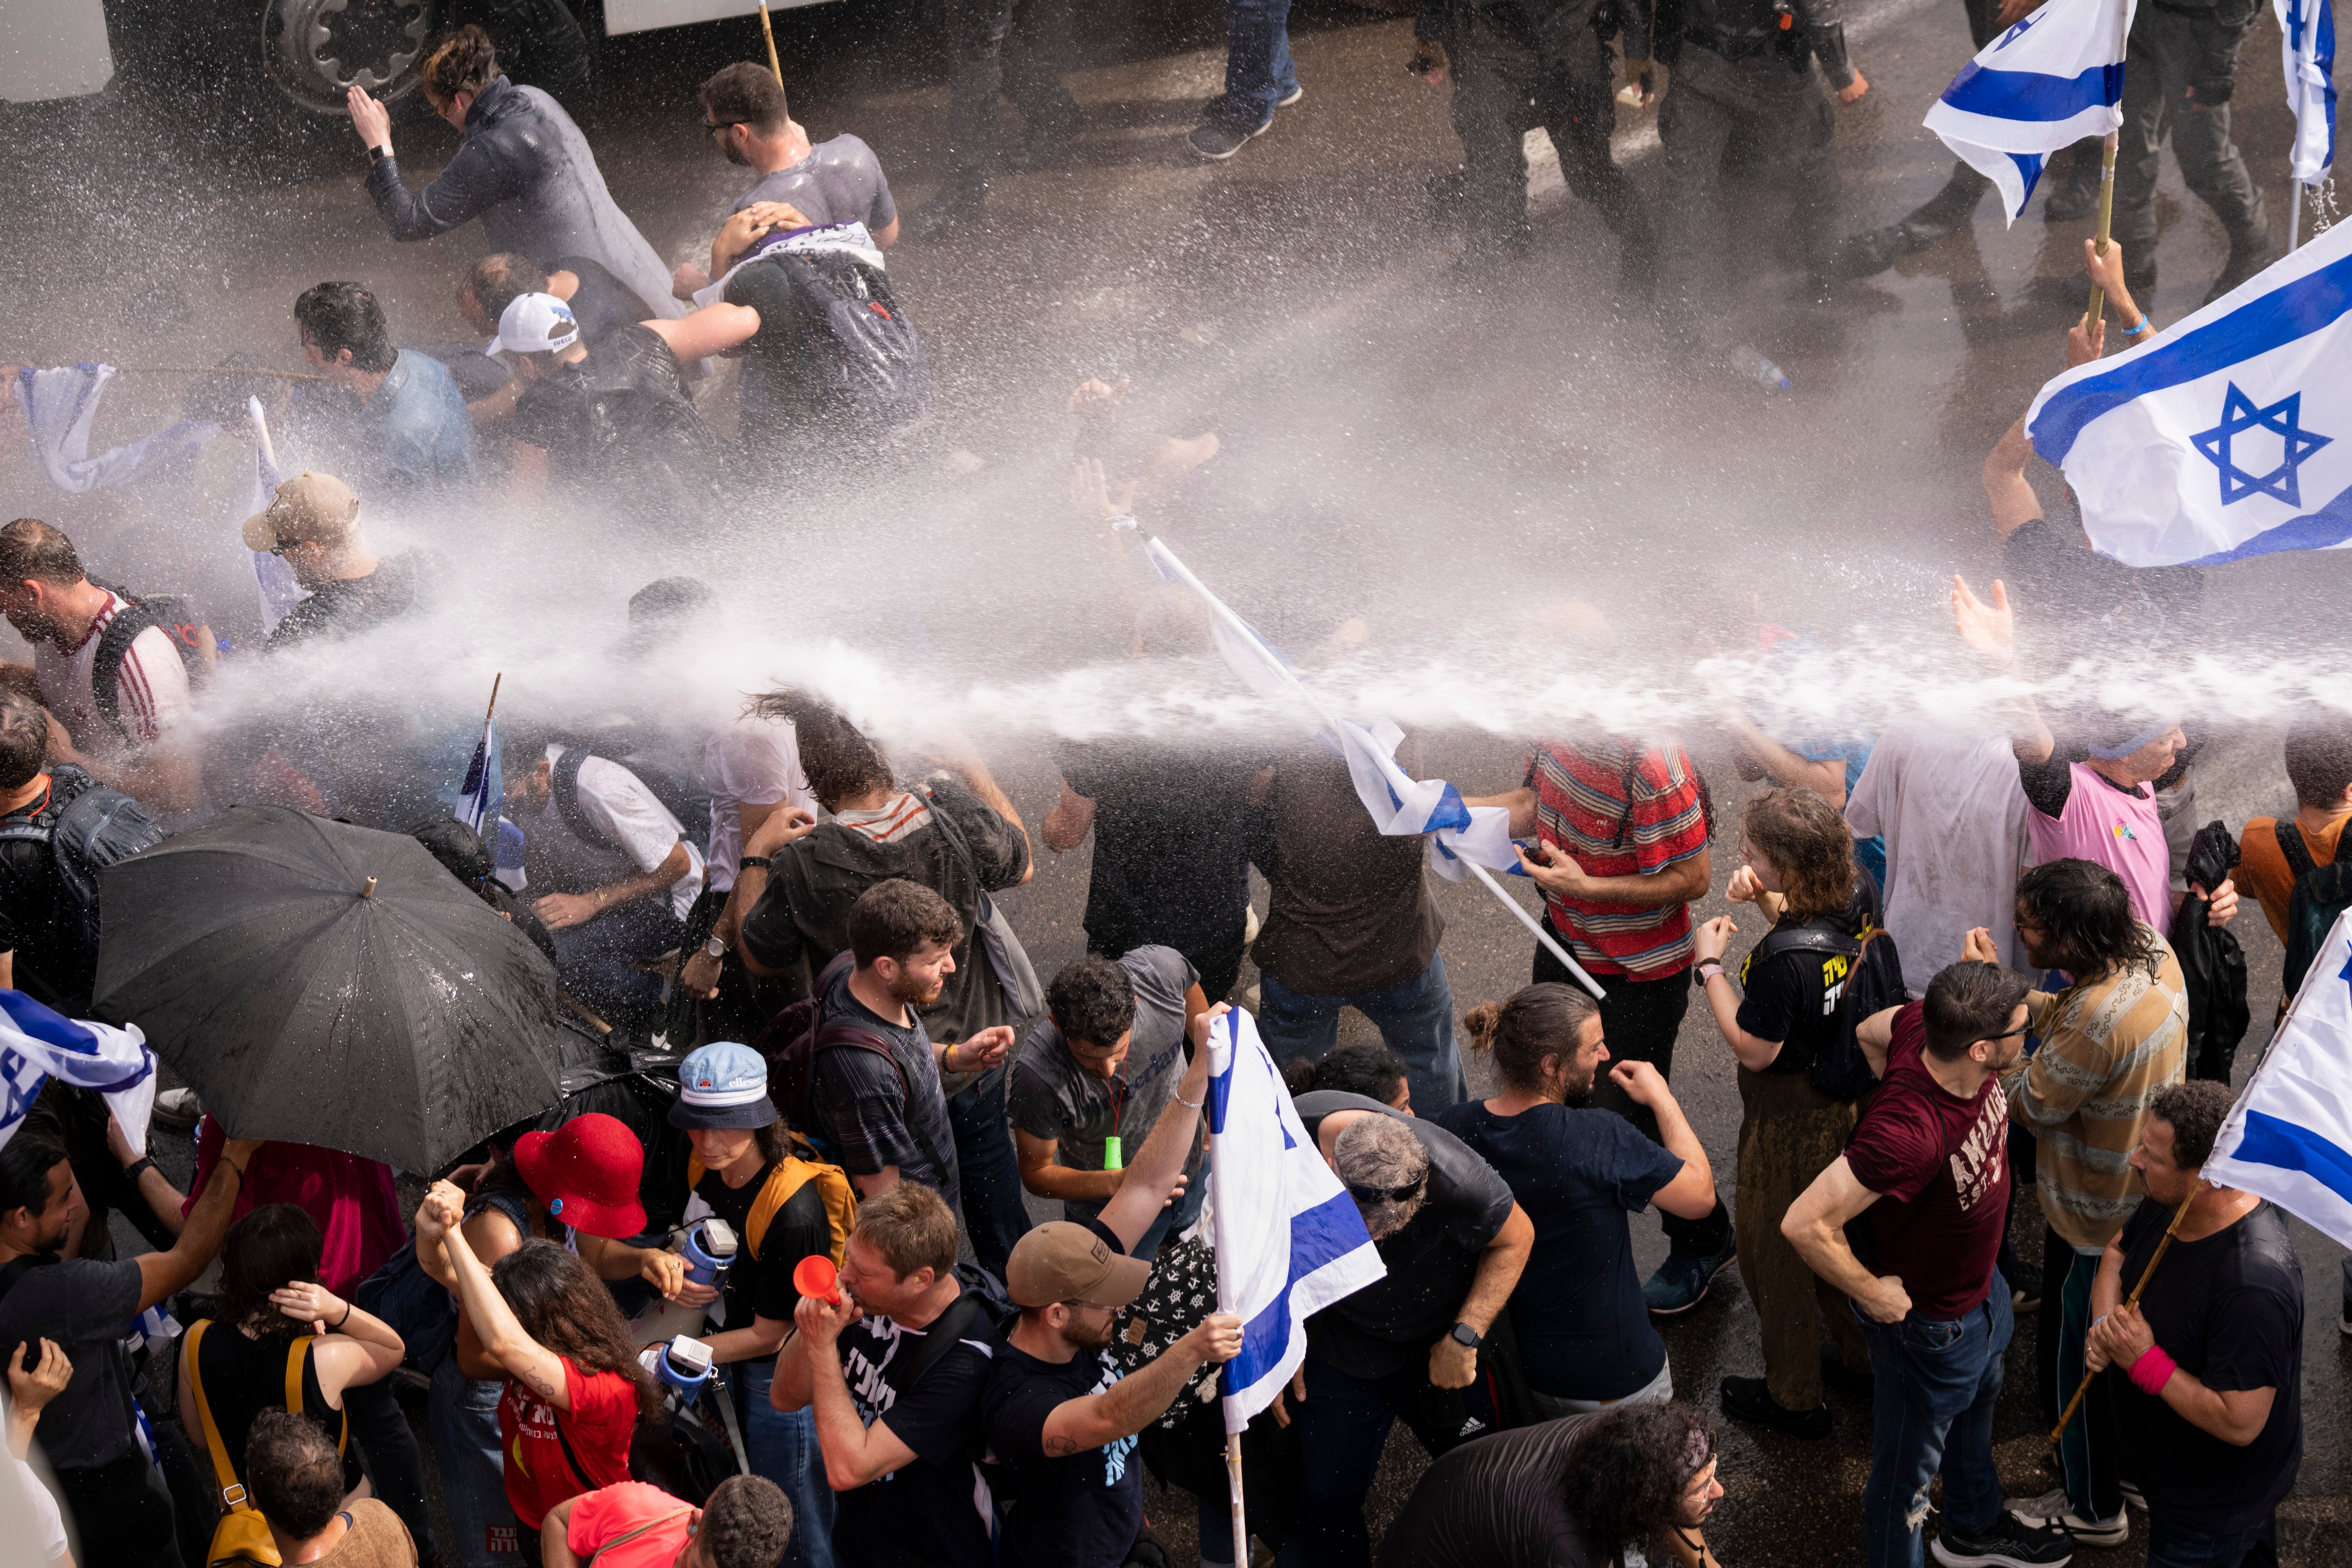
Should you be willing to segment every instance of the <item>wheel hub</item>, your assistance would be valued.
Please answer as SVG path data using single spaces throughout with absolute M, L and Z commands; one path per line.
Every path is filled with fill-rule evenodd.
M 265 16 L 265 59 L 271 80 L 289 100 L 317 113 L 331 114 L 342 110 L 346 89 L 357 85 L 382 100 L 404 97 L 419 84 L 415 69 L 425 53 L 431 17 L 428 0 L 273 0 Z

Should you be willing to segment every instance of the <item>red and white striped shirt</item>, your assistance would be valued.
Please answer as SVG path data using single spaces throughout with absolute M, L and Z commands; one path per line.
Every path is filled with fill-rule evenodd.
M 167 632 L 152 626 L 142 631 L 127 649 L 115 679 L 121 734 L 102 716 L 93 692 L 93 667 L 104 631 L 126 603 L 110 592 L 107 605 L 93 621 L 83 639 L 70 650 L 61 650 L 46 638 L 34 645 L 36 678 L 43 700 L 82 751 L 120 752 L 126 740 L 132 745 L 151 744 L 189 718 L 194 707 L 186 669 Z

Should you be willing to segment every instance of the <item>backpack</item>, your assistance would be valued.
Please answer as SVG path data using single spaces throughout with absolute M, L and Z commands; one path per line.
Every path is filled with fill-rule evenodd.
M 118 684 L 121 669 L 133 641 L 149 627 L 162 628 L 178 654 L 193 687 L 207 684 L 217 668 L 218 645 L 210 627 L 200 619 L 186 600 L 175 595 L 151 595 L 140 598 L 122 589 L 97 584 L 126 603 L 101 633 L 93 658 L 91 679 L 93 700 L 100 715 L 127 740 L 131 738 L 121 723 Z
M 768 1094 L 790 1125 L 808 1130 L 808 1140 L 816 1150 L 831 1154 L 830 1146 L 816 1131 L 812 1103 L 814 1063 L 819 1055 L 836 1048 L 864 1049 L 880 1055 L 897 1074 L 908 1104 L 913 1099 L 911 1084 L 888 1042 L 874 1030 L 847 1018 L 825 1018 L 823 1012 L 833 984 L 855 962 L 852 952 L 838 953 L 817 976 L 810 995 L 780 1010 L 751 1044 L 769 1061 Z M 945 1173 L 950 1164 L 910 1116 L 906 1126 L 935 1169 Z
M 2284 817 L 2273 822 L 2276 839 L 2294 880 L 2287 923 L 2282 993 L 2291 1000 L 2296 994 L 2336 921 L 2352 903 L 2352 863 L 2340 849 L 2330 866 L 2320 867 L 2313 860 L 2294 825 Z
M 813 1144 L 799 1133 L 787 1133 L 792 1151 L 771 1173 L 746 1216 L 745 1246 L 751 1259 L 759 1260 L 761 1242 L 774 1217 L 808 1183 L 816 1182 L 827 1215 L 831 1238 L 830 1258 L 838 1269 L 846 1238 L 855 1223 L 857 1193 L 840 1166 L 820 1160 Z M 692 1193 L 706 1173 L 698 1156 L 688 1157 L 687 1187 Z
M 709 833 L 709 796 L 698 783 L 648 758 L 642 752 L 632 749 L 625 756 L 603 758 L 630 772 L 681 824 L 686 841 L 698 848 L 708 843 Z M 578 796 L 578 777 L 582 765 L 593 755 L 602 755 L 584 744 L 568 743 L 551 770 L 551 786 L 554 802 L 572 833 L 586 843 L 609 845 L 609 840 L 583 816 Z
M 932 378 L 923 341 L 892 294 L 887 272 L 845 249 L 778 250 L 740 269 L 728 289 L 729 301 L 751 305 L 761 312 L 761 329 L 754 339 L 771 367 L 781 367 L 788 384 L 778 389 L 820 419 L 842 419 L 874 436 L 890 434 L 927 422 L 931 411 Z
M 205 1559 L 207 1568 L 242 1568 L 246 1563 L 278 1568 L 282 1561 L 268 1524 L 238 1479 L 213 1418 L 200 1373 L 199 1352 L 204 1337 L 214 1323 L 209 1320 L 197 1321 L 188 1331 L 184 1354 L 189 1387 L 199 1414 L 203 1436 L 219 1487 L 218 1500 L 222 1511 Z M 315 1336 L 304 1334 L 289 1342 L 284 1382 L 286 1410 L 298 1415 L 303 1413 L 302 1375 Z M 349 1441 L 348 1420 L 337 1442 L 340 1454 Z
M 163 842 L 168 836 L 134 799 L 99 783 L 81 768 L 61 763 L 50 768 L 51 784 L 47 803 L 36 814 L 0 820 L 0 839 L 47 844 L 60 896 L 59 918 L 68 924 L 84 955 L 94 964 L 99 950 L 100 929 L 99 873 Z
M 1838 1100 L 1856 1100 L 1874 1087 L 1878 1080 L 1855 1036 L 1860 1021 L 1908 1001 L 1895 939 L 1882 928 L 1874 928 L 1858 939 L 1811 922 L 1769 931 L 1749 955 L 1748 973 L 1759 963 L 1787 953 L 1819 955 L 1832 988 L 1839 988 L 1835 1030 L 1830 1042 L 1817 1051 L 1809 1071 L 1811 1083 L 1822 1092 Z

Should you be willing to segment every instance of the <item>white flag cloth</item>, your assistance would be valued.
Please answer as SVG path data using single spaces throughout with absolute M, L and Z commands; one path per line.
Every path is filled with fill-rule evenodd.
M 2135 0 L 2051 0 L 2039 10 L 2014 25 L 1978 53 L 1932 105 L 1924 121 L 1957 155 L 1991 180 L 2001 194 L 2006 219 L 2012 225 L 2034 189 L 2049 153 L 2120 128 L 2125 53 Z
M 152 468 L 189 452 L 221 433 L 218 424 L 186 421 L 92 458 L 88 451 L 91 426 L 107 384 L 118 373 L 110 364 L 83 364 L 42 370 L 20 368 L 14 388 L 24 415 L 29 445 L 49 480 L 62 491 L 79 493 L 129 482 Z
M 119 1028 L 100 1022 L 69 1020 L 23 993 L 0 988 L 0 1083 L 7 1097 L 0 1110 L 0 1145 L 13 1136 L 47 1080 L 54 1076 L 71 1086 L 100 1091 L 133 1148 L 143 1148 L 155 1091 L 155 1059 L 137 1027 Z
M 2346 1247 L 2352 1247 L 2352 910 L 2336 922 L 2306 975 L 2290 1014 L 2222 1128 L 2203 1172 L 2210 1182 L 2272 1200 Z
M 285 561 L 271 552 L 251 552 L 260 597 L 264 633 L 266 637 L 306 595 Z M 247 416 L 256 435 L 254 490 L 234 521 L 240 533 L 244 521 L 268 509 L 281 480 L 260 399 L 257 395 L 247 399 Z
M 887 271 L 887 261 L 861 221 L 774 232 L 758 241 L 726 273 L 691 296 L 693 305 L 698 309 L 724 300 L 727 285 L 742 268 L 781 254 L 844 253 L 880 271 Z
M 2338 225 L 2143 346 L 2070 371 L 2044 385 L 2026 416 L 2035 452 L 2062 470 L 2080 499 L 2084 526 L 2095 549 L 2128 565 L 2216 564 L 2277 552 L 2341 547 L 2352 538 L 2352 224 Z
M 1216 1257 L 1219 1310 L 1243 1319 L 1243 1348 L 1221 1371 L 1225 1431 L 1237 1434 L 1284 1389 L 1306 1355 L 1306 1320 L 1315 1312 L 1385 1278 L 1386 1268 L 1354 1202 L 1310 1138 L 1249 1014 L 1235 1008 L 1214 1020 L 1210 1029 L 1211 1074 L 1206 1110 L 1210 1132 L 1210 1209 Z
M 2330 0 L 2273 0 L 2281 32 L 2286 98 L 2295 121 L 2295 134 L 2290 147 L 2290 177 L 2305 185 L 2316 185 L 2327 177 L 2332 167 L 2337 95 L 2332 79 L 2336 38 Z

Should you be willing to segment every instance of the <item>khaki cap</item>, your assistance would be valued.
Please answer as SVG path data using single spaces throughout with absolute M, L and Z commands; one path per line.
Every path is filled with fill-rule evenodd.
M 252 551 L 267 552 L 295 542 L 342 543 L 355 529 L 359 510 L 359 500 L 346 485 L 331 475 L 305 471 L 278 484 L 268 509 L 247 519 L 242 526 L 243 542 Z
M 1141 1291 L 1150 1273 L 1150 1264 L 1115 1252 L 1103 1239 L 1078 1224 L 1058 1221 L 1040 1225 L 1024 1235 L 1013 1250 L 1006 1268 L 1007 1290 L 1016 1306 L 1036 1309 L 1060 1301 L 1080 1300 L 1108 1308 L 1125 1307 Z

